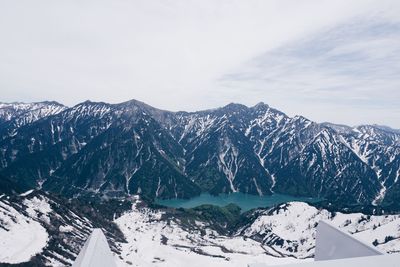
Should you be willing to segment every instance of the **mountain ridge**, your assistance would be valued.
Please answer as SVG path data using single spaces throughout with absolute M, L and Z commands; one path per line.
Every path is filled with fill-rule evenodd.
M 83 193 L 103 194 L 114 197 L 140 193 L 152 198 L 190 197 L 201 192 L 220 193 L 240 192 L 262 195 L 275 192 L 326 198 L 333 201 L 344 199 L 352 203 L 380 203 L 391 200 L 400 189 L 399 181 L 400 169 L 400 134 L 386 126 L 368 125 L 353 127 L 328 123 L 317 123 L 299 115 L 292 117 L 261 102 L 251 107 L 236 103 L 232 103 L 220 108 L 191 112 L 180 111 L 176 112 L 161 110 L 134 99 L 117 104 L 86 101 L 71 107 L 60 106 L 24 124 L 11 126 L 8 122 L 19 118 L 19 112 L 0 125 L 0 173 L 10 179 L 22 181 L 32 187 L 40 187 L 72 196 Z M 44 107 L 59 104 L 54 102 L 40 102 Z
M 214 111 L 231 105 L 239 105 L 243 106 L 247 108 L 255 108 L 261 106 L 272 107 L 264 102 L 261 101 L 253 105 L 249 105 L 243 104 L 236 102 L 231 102 L 220 107 L 207 109 L 201 109 L 193 111 L 189 111 L 181 110 L 173 111 L 166 109 L 159 109 L 152 106 L 140 100 L 135 99 L 131 99 L 126 101 L 115 103 L 110 103 L 102 101 L 94 101 L 89 99 L 71 106 L 63 104 L 58 101 L 52 100 L 47 100 L 31 102 L 19 101 L 8 102 L 4 101 L 0 101 L 0 109 L 4 107 L 1 105 L 16 105 L 20 104 L 24 105 L 33 104 L 48 103 L 55 104 L 69 108 L 85 103 L 101 103 L 111 105 L 119 105 L 133 103 L 140 105 L 146 106 L 150 108 L 165 112 L 174 113 L 193 113 Z M 389 131 L 400 132 L 400 129 L 394 128 L 387 125 L 383 125 L 375 123 L 369 124 L 361 123 L 353 126 L 341 123 L 335 123 L 324 121 L 318 123 L 322 125 L 341 126 L 347 127 L 354 128 L 362 126 L 373 126 L 385 130 Z M 301 117 L 308 118 L 300 114 L 296 114 L 292 117 Z

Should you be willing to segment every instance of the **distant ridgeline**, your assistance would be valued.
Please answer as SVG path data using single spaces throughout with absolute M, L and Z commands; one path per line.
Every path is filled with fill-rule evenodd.
M 239 192 L 257 195 L 269 195 L 275 193 L 324 199 L 327 205 L 356 207 L 360 205 L 373 209 L 376 205 L 390 209 L 397 209 L 399 204 L 400 186 L 400 131 L 381 126 L 369 125 L 350 127 L 326 123 L 318 124 L 300 116 L 291 117 L 261 102 L 252 108 L 237 104 L 230 104 L 221 108 L 196 112 L 170 112 L 157 109 L 138 101 L 133 100 L 119 104 L 96 103 L 88 101 L 69 108 L 55 102 L 0 104 L 0 191 L 24 191 L 31 188 L 40 188 L 69 197 L 93 194 L 108 198 L 139 194 L 148 199 L 189 198 L 204 192 L 212 194 Z

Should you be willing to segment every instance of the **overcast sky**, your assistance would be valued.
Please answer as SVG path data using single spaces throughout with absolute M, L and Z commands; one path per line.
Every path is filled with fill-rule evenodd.
M 159 108 L 191 111 L 222 106 L 230 102 L 252 105 L 262 101 L 290 115 L 300 114 L 318 122 L 327 121 L 351 125 L 374 123 L 400 128 L 400 1 L 333 0 L 221 1 L 216 0 L 182 1 L 157 0 L 61 1 L 24 1 L 0 0 L 0 102 L 55 100 L 70 106 L 88 99 L 114 103 L 137 99 Z

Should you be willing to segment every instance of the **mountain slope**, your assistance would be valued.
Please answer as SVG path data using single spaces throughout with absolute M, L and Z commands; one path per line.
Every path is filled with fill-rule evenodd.
M 114 252 L 119 254 L 120 248 L 120 243 L 125 241 L 124 237 L 117 226 L 110 221 L 120 208 L 113 207 L 111 215 L 108 209 L 102 208 L 101 214 L 89 201 L 81 202 L 77 201 L 69 203 L 63 199 L 59 199 L 39 191 L 31 190 L 20 195 L 12 194 L 0 194 L 0 262 L 14 264 L 28 262 L 26 266 L 70 266 L 80 250 L 93 228 L 103 228 Z M 117 207 L 122 207 L 119 202 Z
M 16 134 L 16 130 L 20 127 L 38 120 L 45 117 L 57 114 L 61 112 L 67 108 L 63 105 L 54 101 L 44 101 L 46 102 L 28 103 L 0 103 L 0 137 L 4 138 L 9 135 L 13 135 Z
M 361 203 L 394 205 L 396 196 L 400 189 L 400 133 L 387 127 L 372 125 L 353 127 L 326 123 L 318 124 L 300 116 L 291 117 L 261 102 L 252 108 L 237 104 L 230 104 L 221 108 L 196 112 L 171 112 L 157 109 L 139 101 L 133 100 L 119 104 L 111 104 L 87 101 L 70 108 L 62 107 L 46 114 L 39 119 L 20 124 L 10 132 L 7 123 L 0 124 L 0 131 L 5 134 L 0 141 L 0 174 L 24 186 L 24 189 L 39 187 L 69 196 L 89 194 L 99 194 L 105 197 L 123 197 L 138 193 L 150 198 L 160 198 L 191 197 L 201 192 L 220 193 L 241 192 L 260 195 L 279 193 L 322 198 L 354 204 Z M 4 111 L 3 120 L 11 121 L 14 117 Z M 30 110 L 27 103 L 23 110 L 23 115 Z

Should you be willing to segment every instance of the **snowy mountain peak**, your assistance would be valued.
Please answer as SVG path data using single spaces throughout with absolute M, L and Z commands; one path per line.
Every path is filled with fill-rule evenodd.
M 0 121 L 10 121 L 19 117 L 24 117 L 26 120 L 30 117 L 30 122 L 34 122 L 33 121 L 43 117 L 56 114 L 62 111 L 67 108 L 65 106 L 54 101 L 43 101 L 45 102 L 25 103 L 20 102 L 12 103 L 0 103 Z
M 88 100 L 82 103 L 78 104 L 67 110 L 66 109 L 66 113 L 73 114 L 75 114 L 79 116 L 93 116 L 100 117 L 107 113 L 111 111 L 112 107 L 112 105 L 107 103 L 101 102 L 93 102 Z
M 265 102 L 261 102 L 257 103 L 257 104 L 252 107 L 254 108 L 268 108 L 269 106 L 270 105 L 263 103 Z
M 243 112 L 248 110 L 249 108 L 246 106 L 242 104 L 234 103 L 229 103 L 229 104 L 219 109 L 222 111 L 231 113 L 236 114 L 239 112 Z

